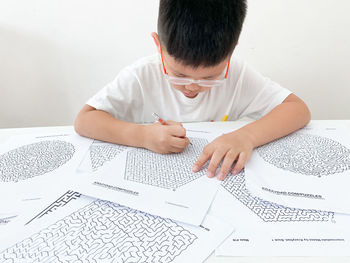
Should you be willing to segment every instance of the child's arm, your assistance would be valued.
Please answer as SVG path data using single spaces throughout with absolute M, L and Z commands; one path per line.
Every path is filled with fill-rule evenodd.
M 186 135 L 186 130 L 182 127 L 181 123 L 167 121 L 168 125 L 161 125 L 157 123 L 146 125 L 127 122 L 119 120 L 115 118 L 107 112 L 96 109 L 86 104 L 79 113 L 75 121 L 75 125 L 74 126 L 77 133 L 83 136 L 114 143 L 137 147 L 141 147 L 146 148 L 155 152 L 162 153 L 181 152 L 189 143 L 189 139 L 185 137 Z
M 272 141 L 295 131 L 306 125 L 310 120 L 310 111 L 304 102 L 294 94 L 290 94 L 281 104 L 277 106 L 266 115 L 260 119 L 245 126 L 231 133 L 225 134 L 217 138 L 205 147 L 201 155 L 193 166 L 193 172 L 199 171 L 204 164 L 210 159 L 210 163 L 208 168 L 207 175 L 211 177 L 215 176 L 216 170 L 222 160 L 223 162 L 217 178 L 224 181 L 234 161 L 238 161 L 232 169 L 233 174 L 240 172 L 249 158 L 254 148 Z

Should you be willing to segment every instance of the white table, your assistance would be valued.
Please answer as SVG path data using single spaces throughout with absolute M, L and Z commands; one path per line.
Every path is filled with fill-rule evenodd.
M 208 263 L 225 263 L 229 262 L 244 263 L 305 263 L 323 263 L 327 262 L 338 263 L 350 263 L 350 257 L 217 257 L 212 254 L 207 260 Z M 62 133 L 72 131 L 73 127 L 71 126 L 59 126 L 55 127 L 47 127 L 25 128 L 0 129 L 0 144 L 14 135 L 32 134 L 45 133 L 58 132 Z M 188 123 L 184 125 L 188 129 L 201 129 L 205 126 L 206 129 L 210 129 L 217 130 L 218 126 L 225 133 L 243 126 L 250 121 L 238 121 L 236 122 L 226 122 L 204 123 Z M 330 127 L 344 128 L 350 131 L 350 120 L 313 120 L 309 125 L 314 127 L 326 125 Z

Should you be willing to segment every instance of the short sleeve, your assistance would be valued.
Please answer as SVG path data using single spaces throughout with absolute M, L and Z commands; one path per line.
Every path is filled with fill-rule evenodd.
M 142 94 L 140 84 L 138 79 L 134 73 L 126 68 L 122 70 L 112 82 L 108 84 L 101 90 L 95 95 L 87 101 L 87 104 L 99 110 L 105 111 L 112 115 L 116 118 L 125 121 L 138 122 L 140 117 L 143 110 L 143 105 Z
M 274 108 L 285 100 L 285 98 L 292 93 L 287 89 L 282 87 L 277 83 L 263 76 L 259 73 L 246 64 L 244 66 L 239 82 L 240 87 L 239 98 L 238 97 L 239 102 L 238 104 L 240 108 L 239 111 L 239 118 L 247 117 L 255 119 L 259 119 L 268 113 Z

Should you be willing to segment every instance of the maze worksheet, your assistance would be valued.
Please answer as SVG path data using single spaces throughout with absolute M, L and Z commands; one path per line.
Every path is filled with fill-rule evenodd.
M 335 213 L 324 211 L 314 210 L 300 209 L 287 207 L 274 203 L 266 201 L 249 193 L 245 185 L 245 179 L 244 170 L 241 173 L 235 176 L 230 176 L 222 183 L 222 187 L 230 193 L 239 201 L 243 204 L 259 217 L 259 218 L 265 222 L 318 222 L 329 221 L 333 219 Z
M 119 154 L 128 149 L 128 147 L 126 146 L 96 140 L 95 139 L 89 148 L 89 153 L 85 156 L 78 169 L 81 172 L 95 172 L 102 168 L 106 164 L 107 164 L 118 156 Z
M 19 147 L 0 155 L 0 182 L 17 182 L 21 180 L 25 180 L 33 177 L 42 175 L 57 169 L 69 161 L 73 157 L 75 150 L 74 145 L 68 142 L 57 140 L 46 140 L 26 145 Z
M 350 214 L 350 206 L 348 200 L 350 200 L 350 193 L 347 188 L 350 184 L 350 138 L 348 135 L 350 127 L 348 132 L 334 128 L 330 129 L 326 127 L 322 128 L 306 128 L 277 140 L 257 148 L 253 153 L 246 165 L 246 184 L 249 191 L 255 195 L 272 202 L 291 207 L 309 209 L 326 210 L 341 213 L 346 213 Z
M 0 236 L 4 237 L 8 232 L 8 227 L 15 227 L 20 228 L 24 226 L 33 222 L 34 221 L 54 212 L 60 208 L 65 206 L 73 201 L 78 199 L 82 196 L 80 193 L 69 190 L 62 195 L 49 205 L 46 208 L 45 205 L 51 201 L 47 200 L 36 205 L 32 203 L 26 204 L 23 206 L 17 211 L 16 215 L 12 214 L 0 214 Z M 0 247 L 4 242 L 4 238 L 0 238 Z M 37 211 L 41 211 L 40 212 L 33 217 L 33 212 Z M 45 209 L 41 208 L 45 207 Z
M 113 144 L 104 142 L 98 142 L 94 141 L 94 142 L 90 147 L 90 152 L 91 166 L 93 171 L 96 171 L 106 163 L 114 159 L 118 154 L 127 149 L 127 147 L 122 145 Z
M 89 262 L 181 262 L 191 260 L 191 262 L 202 262 L 224 238 L 232 232 L 232 227 L 223 223 L 212 217 L 206 220 L 201 227 L 191 227 L 180 224 L 168 219 L 165 219 L 135 210 L 113 203 L 91 198 L 72 192 L 68 192 L 54 203 L 56 209 L 52 210 L 52 205 L 46 208 L 45 211 L 52 211 L 34 219 L 24 229 L 25 233 L 11 241 L 0 250 L 0 262 L 70 262 L 74 261 Z
M 37 219 L 39 219 L 46 215 L 53 212 L 61 207 L 63 207 L 68 204 L 73 200 L 75 200 L 81 197 L 82 196 L 80 193 L 69 190 L 52 203 L 30 220 L 26 223 L 29 223 L 34 220 Z
M 192 166 L 201 154 L 203 149 L 213 137 L 210 133 L 206 133 L 194 134 L 188 131 L 188 136 L 191 142 L 181 153 L 159 154 L 146 149 L 130 147 L 126 149 L 120 148 L 113 146 L 113 150 L 104 148 L 103 152 L 109 154 L 101 154 L 102 158 L 96 158 L 96 160 L 109 160 L 96 171 L 88 175 L 81 175 L 82 177 L 77 183 L 74 190 L 78 191 L 85 195 L 97 197 L 101 199 L 119 203 L 126 206 L 163 217 L 198 226 L 202 222 L 219 186 L 219 181 L 215 178 L 213 179 L 206 176 L 207 165 L 197 173 L 192 172 Z M 108 157 L 118 155 L 114 158 Z M 101 148 L 95 151 L 100 152 Z
M 304 133 L 294 133 L 290 135 L 257 148 L 257 152 L 262 159 L 278 168 L 302 175 L 307 175 L 321 177 L 338 173 L 342 173 L 350 169 L 350 149 L 349 149 L 338 142 L 326 137 Z
M 251 194 L 245 184 L 245 173 L 244 169 L 240 174 L 227 176 L 212 205 L 210 213 L 226 218 L 236 226 L 237 231 L 222 244 L 216 251 L 216 255 L 237 256 L 313 256 L 327 255 L 329 246 L 333 246 L 332 255 L 345 255 L 350 254 L 347 248 L 350 244 L 350 235 L 349 231 L 344 231 L 345 226 L 350 223 L 350 216 L 346 216 L 326 211 L 303 209 L 299 209 L 287 207 L 264 200 Z
M 124 179 L 136 182 L 174 190 L 205 175 L 205 168 L 196 173 L 191 171 L 191 168 L 200 155 L 203 149 L 208 142 L 206 139 L 200 138 L 190 138 L 191 144 L 181 153 L 177 154 L 163 155 L 152 152 L 148 150 L 139 148 L 129 151 L 127 155 L 126 166 Z
M 73 133 L 55 134 L 40 134 L 15 136 L 8 143 L 6 149 L 2 149 L 0 156 L 0 197 L 11 201 L 7 202 L 1 202 L 0 207 L 2 212 L 8 213 L 15 210 L 20 204 L 25 199 L 30 206 L 29 200 L 38 200 L 42 198 L 64 192 L 69 189 L 68 185 L 83 157 L 91 144 L 92 140 L 80 136 Z

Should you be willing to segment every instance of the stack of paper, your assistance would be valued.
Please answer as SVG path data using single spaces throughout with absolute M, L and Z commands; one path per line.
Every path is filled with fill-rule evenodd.
M 66 134 L 47 134 L 32 136 L 15 136 L 0 149 L 0 196 L 3 201 L 0 206 L 0 262 L 58 262 L 67 261 L 126 262 L 203 262 L 215 249 L 216 255 L 235 256 L 349 256 L 350 232 L 347 226 L 350 222 L 349 192 L 345 189 L 350 182 L 350 142 L 341 131 L 324 127 L 308 128 L 256 149 L 244 170 L 239 175 L 229 175 L 224 182 L 205 176 L 207 166 L 197 173 L 192 172 L 192 166 L 201 153 L 205 145 L 222 133 L 233 131 L 211 128 L 189 129 L 187 134 L 192 143 L 182 153 L 163 155 L 146 150 L 82 138 L 73 132 Z
M 183 262 L 190 259 L 194 262 L 203 262 L 233 231 L 233 226 L 207 213 L 219 187 L 219 181 L 205 176 L 205 169 L 198 173 L 191 172 L 192 165 L 201 153 L 204 146 L 215 137 L 211 133 L 194 132 L 188 134 L 192 144 L 182 153 L 165 155 L 157 154 L 147 150 L 85 139 L 74 134 L 37 136 L 22 138 L 14 138 L 10 148 L 0 156 L 1 168 L 1 187 L 6 190 L 7 199 L 11 200 L 5 210 L 17 219 L 9 220 L 8 214 L 3 216 L 4 228 L 0 229 L 2 238 L 0 242 L 0 262 L 14 261 L 19 262 L 36 262 L 87 261 L 92 260 L 110 262 L 117 259 L 121 262 Z M 11 211 L 8 207 L 18 207 Z

